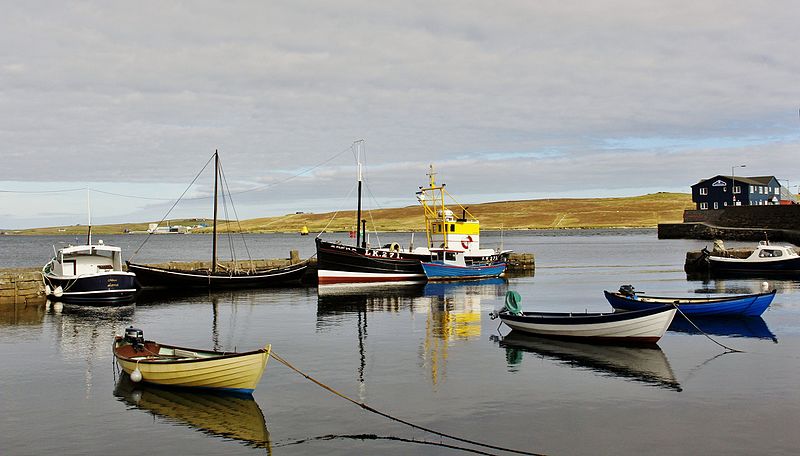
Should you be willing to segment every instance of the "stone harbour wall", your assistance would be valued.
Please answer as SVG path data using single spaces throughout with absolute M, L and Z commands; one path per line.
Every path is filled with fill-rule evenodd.
M 38 270 L 12 269 L 0 269 L 0 305 L 17 304 L 40 304 L 45 302 L 44 285 L 41 274 Z

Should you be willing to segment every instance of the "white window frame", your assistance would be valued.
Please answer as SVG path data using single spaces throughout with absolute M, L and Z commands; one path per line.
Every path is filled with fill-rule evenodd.
M 708 195 L 708 188 L 706 187 L 703 187 L 699 188 L 699 195 Z
M 707 210 L 708 208 L 708 203 L 706 202 L 701 202 L 700 205 L 700 209 L 703 210 Z
M 741 192 L 741 187 L 739 186 L 734 186 L 733 189 L 733 194 L 740 194 Z
M 717 209 L 719 208 L 718 206 L 718 202 L 715 201 L 713 204 L 713 209 Z

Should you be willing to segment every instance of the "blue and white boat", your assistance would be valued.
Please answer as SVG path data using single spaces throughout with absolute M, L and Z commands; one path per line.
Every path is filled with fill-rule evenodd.
M 422 267 L 428 280 L 471 280 L 475 279 L 500 277 L 506 270 L 506 263 L 503 259 L 492 262 L 471 262 L 467 264 L 466 257 L 464 252 L 444 249 L 432 249 L 431 261 L 427 262 L 422 262 Z
M 645 295 L 641 292 L 637 293 L 631 285 L 622 285 L 618 292 L 603 291 L 608 302 L 616 309 L 627 310 L 640 310 L 660 307 L 666 305 L 670 306 L 675 305 L 687 316 L 714 316 L 718 315 L 737 316 L 759 316 L 769 307 L 776 293 L 776 289 L 766 293 L 755 294 L 709 297 L 662 297 Z

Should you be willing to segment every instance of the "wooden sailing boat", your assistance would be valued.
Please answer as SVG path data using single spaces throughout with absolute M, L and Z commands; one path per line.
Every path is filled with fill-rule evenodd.
M 220 174 L 218 150 L 214 152 L 215 167 L 213 223 L 212 260 L 210 268 L 180 269 L 157 267 L 149 265 L 126 262 L 128 271 L 135 272 L 140 284 L 145 287 L 183 288 L 188 287 L 221 288 L 239 288 L 281 286 L 299 282 L 308 267 L 307 261 L 283 267 L 271 268 L 258 268 L 240 269 L 236 267 L 229 269 L 221 268 L 217 260 L 217 223 L 218 201 L 218 182 Z

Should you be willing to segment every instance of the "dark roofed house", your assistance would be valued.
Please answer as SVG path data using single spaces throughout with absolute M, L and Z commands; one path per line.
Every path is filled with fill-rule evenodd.
M 691 186 L 692 190 L 692 199 L 698 210 L 715 209 L 720 209 L 728 206 L 796 204 L 796 197 L 787 189 L 783 188 L 774 176 L 767 176 L 745 177 L 717 175 L 711 178 L 703 180 Z

